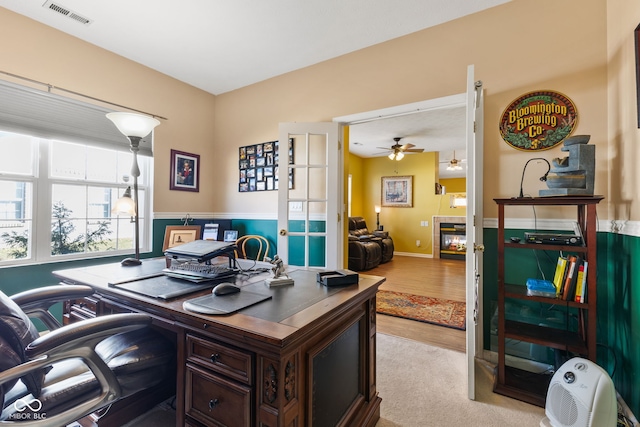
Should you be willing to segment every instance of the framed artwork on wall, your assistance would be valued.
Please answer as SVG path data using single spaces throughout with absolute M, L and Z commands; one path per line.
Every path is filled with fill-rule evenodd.
M 171 178 L 170 186 L 170 190 L 190 191 L 199 192 L 200 155 L 188 153 L 172 149 L 171 154 L 170 174 Z
M 278 151 L 279 145 L 278 141 L 270 141 L 262 143 L 248 146 L 239 147 L 239 182 L 238 191 L 243 192 L 266 191 L 278 190 L 279 186 L 278 179 Z M 288 144 L 288 163 L 293 165 L 294 155 L 294 139 L 290 138 Z M 289 171 L 288 188 L 292 189 L 294 184 L 294 179 L 293 170 Z
M 393 177 L 382 177 L 381 188 L 382 202 L 382 206 L 391 207 L 412 207 L 412 182 L 413 176 L 395 176 Z

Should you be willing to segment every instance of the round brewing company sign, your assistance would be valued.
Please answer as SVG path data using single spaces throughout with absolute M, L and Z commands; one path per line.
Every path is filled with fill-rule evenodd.
M 508 144 L 517 149 L 527 151 L 546 150 L 554 147 L 559 144 L 572 133 L 576 126 L 578 117 L 575 105 L 568 97 L 560 93 L 552 91 L 537 91 L 525 94 L 514 100 L 503 112 L 500 123 L 500 132 L 502 137 Z

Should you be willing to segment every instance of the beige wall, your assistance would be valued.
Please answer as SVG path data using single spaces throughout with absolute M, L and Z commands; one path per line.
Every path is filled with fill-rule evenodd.
M 591 142 L 597 146 L 596 192 L 605 195 L 612 208 L 599 208 L 599 218 L 639 219 L 638 198 L 638 132 L 635 120 L 635 72 L 632 31 L 640 17 L 638 6 L 633 0 L 516 0 L 482 12 L 215 97 L 139 65 L 0 8 L 0 47 L 4 55 L 0 69 L 167 117 L 156 133 L 155 212 L 224 212 L 232 214 L 275 214 L 277 207 L 275 192 L 237 193 L 237 147 L 277 139 L 279 121 L 328 121 L 335 117 L 465 92 L 466 65 L 475 63 L 476 77 L 485 83 L 485 158 L 484 163 L 485 217 L 495 218 L 497 211 L 492 198 L 516 196 L 523 164 L 534 154 L 511 149 L 500 137 L 497 126 L 500 114 L 513 99 L 531 90 L 544 89 L 560 91 L 574 100 L 580 114 L 576 134 L 592 134 Z M 201 193 L 168 191 L 169 149 L 175 148 L 202 155 Z M 535 154 L 550 158 L 563 156 L 559 148 Z M 527 190 L 534 194 L 537 178 L 533 176 Z M 565 212 L 563 216 L 571 217 L 574 212 Z
M 217 163 L 214 139 L 213 119 L 215 115 L 215 97 L 171 78 L 31 20 L 0 7 L 0 70 L 18 75 L 168 118 L 156 130 L 154 143 L 155 173 L 154 211 L 183 213 L 190 212 L 210 212 L 216 209 L 214 198 L 209 196 L 215 192 L 215 170 Z M 169 190 L 170 149 L 175 149 L 201 155 L 202 169 L 199 193 Z M 14 80 L 0 74 L 0 78 L 22 84 L 22 80 Z
M 516 196 L 519 191 L 519 179 L 524 163 L 535 154 L 513 149 L 502 140 L 498 131 L 499 116 L 512 100 L 529 91 L 543 89 L 559 91 L 570 97 L 577 106 L 580 118 L 575 134 L 590 134 L 592 143 L 597 145 L 596 193 L 607 195 L 609 186 L 607 173 L 609 145 L 607 131 L 606 0 L 565 1 L 545 0 L 534 1 L 516 0 L 492 9 L 259 83 L 218 97 L 216 111 L 215 140 L 241 145 L 270 140 L 277 136 L 277 123 L 285 121 L 327 121 L 334 117 L 435 98 L 464 92 L 467 64 L 475 64 L 476 77 L 485 83 L 485 217 L 497 217 L 497 210 L 492 198 Z M 236 150 L 221 153 L 226 167 L 218 171 L 227 210 L 233 212 L 276 212 L 275 196 L 268 194 L 237 194 L 235 182 L 229 182 L 228 178 L 235 176 Z M 534 153 L 549 159 L 565 156 L 558 147 L 548 151 Z M 526 182 L 528 193 L 537 193 L 538 180 L 533 174 Z M 601 219 L 607 215 L 604 208 L 599 215 Z M 571 216 L 573 212 L 567 211 L 561 215 Z M 522 216 L 530 216 L 530 212 L 521 212 Z M 555 211 L 549 217 L 560 216 Z
M 640 221 L 640 174 L 637 169 L 640 162 L 640 134 L 638 130 L 636 89 L 636 58 L 633 33 L 640 20 L 640 3 L 633 0 L 609 0 L 607 12 L 607 31 L 609 68 L 608 73 L 609 96 L 608 101 L 608 127 L 610 143 L 607 163 L 609 178 L 608 194 L 611 208 L 609 218 L 623 221 L 627 220 Z

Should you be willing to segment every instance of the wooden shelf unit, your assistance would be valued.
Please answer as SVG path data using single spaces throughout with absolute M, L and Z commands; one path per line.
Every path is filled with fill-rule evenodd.
M 494 387 L 494 392 L 518 399 L 544 408 L 547 389 L 551 378 L 549 373 L 537 374 L 506 366 L 506 339 L 512 339 L 575 353 L 594 361 L 596 360 L 596 301 L 596 207 L 604 196 L 562 196 L 556 197 L 494 199 L 498 207 L 498 364 Z M 505 282 L 505 250 L 527 249 L 577 253 L 589 263 L 589 270 L 587 274 L 587 301 L 583 303 L 539 296 L 527 296 L 525 284 L 510 284 Z M 505 238 L 505 210 L 506 206 L 575 206 L 577 210 L 577 221 L 583 237 L 583 244 L 579 246 L 513 242 Z M 505 316 L 505 299 L 523 300 L 564 307 L 566 311 L 571 308 L 577 310 L 580 325 L 577 331 L 573 331 L 508 320 Z

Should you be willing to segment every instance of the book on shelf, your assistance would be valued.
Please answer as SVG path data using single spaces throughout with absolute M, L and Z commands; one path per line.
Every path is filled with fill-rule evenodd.
M 580 257 L 569 255 L 568 260 L 567 272 L 563 287 L 562 294 L 562 300 L 572 300 L 575 293 L 575 289 L 577 281 L 577 276 L 579 267 L 583 260 Z
M 559 297 L 562 291 L 563 279 L 564 278 L 567 264 L 567 260 L 564 256 L 559 256 L 557 262 L 556 268 L 553 280 L 553 284 L 556 289 L 556 297 Z
M 574 299 L 575 302 L 585 303 L 585 296 L 587 287 L 587 283 L 586 279 L 587 275 L 588 262 L 584 260 L 582 264 L 579 268 L 578 272 L 576 289 Z

